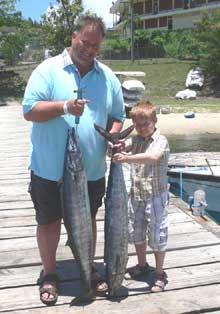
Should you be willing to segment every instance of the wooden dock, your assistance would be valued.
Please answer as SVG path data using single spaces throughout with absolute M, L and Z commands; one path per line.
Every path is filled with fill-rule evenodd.
M 220 166 L 220 152 L 188 152 L 186 153 L 179 153 L 171 154 L 169 161 L 169 165 L 171 166 L 175 166 L 179 167 L 184 166 Z
M 21 106 L 1 106 L 0 112 L 0 244 L 0 313 L 33 314 L 47 313 L 110 314 L 120 313 L 129 314 L 157 314 L 220 313 L 220 228 L 209 220 L 193 217 L 185 204 L 181 200 L 171 197 L 170 208 L 170 221 L 169 246 L 164 267 L 168 277 L 168 283 L 164 292 L 156 294 L 149 293 L 150 275 L 140 281 L 124 280 L 123 286 L 118 293 L 118 297 L 110 300 L 105 297 L 97 297 L 95 301 L 87 305 L 69 307 L 70 302 L 74 296 L 79 295 L 81 289 L 78 271 L 69 248 L 65 246 L 66 238 L 66 233 L 63 227 L 62 234 L 57 254 L 57 270 L 61 278 L 60 293 L 57 305 L 53 307 L 46 307 L 40 302 L 38 288 L 36 281 L 42 268 L 36 242 L 35 233 L 36 226 L 33 206 L 27 191 L 29 179 L 28 163 L 29 141 L 28 129 L 30 125 L 22 118 Z M 98 239 L 96 261 L 101 270 L 102 265 L 104 237 L 103 232 L 104 226 L 103 222 L 104 210 L 100 209 L 98 217 Z M 137 263 L 133 246 L 129 246 L 129 257 L 128 266 Z M 147 256 L 149 263 L 154 267 L 154 258 L 150 249 Z

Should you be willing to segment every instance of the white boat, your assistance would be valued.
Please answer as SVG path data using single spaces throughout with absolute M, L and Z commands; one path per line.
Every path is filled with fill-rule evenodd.
M 187 76 L 186 81 L 186 87 L 189 88 L 202 88 L 204 84 L 204 75 L 201 68 L 197 67 L 195 68 L 190 70 Z
M 114 71 L 115 75 L 119 76 L 120 78 L 120 76 L 133 77 L 143 77 L 145 76 L 145 72 L 139 71 L 115 71 L 115 73 Z
M 126 114 L 127 117 L 129 117 L 129 112 L 134 105 L 141 99 L 144 97 L 145 89 L 145 87 L 143 83 L 139 80 L 135 79 L 130 79 L 133 77 L 144 77 L 146 73 L 139 71 L 116 71 L 118 72 L 114 72 L 119 78 L 121 82 L 123 95 L 124 99 Z
M 179 197 L 188 203 L 193 197 L 195 191 L 201 190 L 205 192 L 206 198 L 207 207 L 205 210 L 206 214 L 219 224 L 220 222 L 220 165 L 208 166 L 199 166 L 173 167 L 168 170 L 168 175 L 171 193 Z

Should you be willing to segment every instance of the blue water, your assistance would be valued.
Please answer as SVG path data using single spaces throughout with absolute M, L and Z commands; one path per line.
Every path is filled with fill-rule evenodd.
M 183 135 L 171 135 L 167 136 L 167 138 L 169 142 L 171 153 L 190 152 L 206 151 L 207 152 L 213 151 L 214 152 L 220 152 L 220 135 L 218 134 L 211 134 L 205 133 L 205 134 Z
M 206 134 L 184 135 L 171 135 L 167 136 L 169 142 L 170 148 L 171 153 L 192 152 L 207 152 L 220 152 L 220 138 L 219 134 L 212 134 L 204 133 Z M 206 211 L 207 215 L 215 222 L 220 223 L 220 197 L 216 197 L 220 194 L 220 188 L 215 195 L 210 195 L 210 192 L 206 192 L 207 196 L 207 203 L 210 205 Z M 193 186 L 189 192 L 183 191 L 183 200 L 187 203 L 189 200 L 189 196 L 193 196 L 194 191 L 197 190 Z M 175 186 L 171 186 L 171 192 L 176 196 L 180 197 L 179 187 Z M 207 185 L 205 189 L 205 187 L 202 188 L 206 190 L 208 187 Z M 214 208 L 216 211 L 210 210 Z M 200 185 L 197 189 L 202 187 Z M 216 207 L 219 206 L 219 208 Z
M 207 209 L 205 211 L 208 216 L 214 221 L 219 224 L 220 222 L 220 204 L 219 200 L 220 190 L 220 183 L 216 182 L 201 181 L 195 180 L 186 179 L 182 179 L 182 184 L 180 184 L 180 178 L 176 177 L 177 178 L 169 177 L 170 188 L 170 192 L 172 193 L 178 197 L 182 198 L 183 200 L 184 201 L 190 205 L 190 197 L 193 197 L 196 190 L 201 189 L 206 192 L 206 202 L 208 205 Z

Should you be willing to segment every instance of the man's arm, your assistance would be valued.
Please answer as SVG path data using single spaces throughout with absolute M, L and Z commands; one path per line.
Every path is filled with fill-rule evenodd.
M 66 107 L 66 109 L 68 113 L 76 116 L 81 116 L 84 110 L 84 107 L 87 102 L 88 104 L 88 100 L 84 99 L 71 99 L 67 101 L 39 101 L 35 107 L 31 110 L 27 112 L 24 116 L 27 121 L 40 122 L 45 122 L 49 120 L 65 114 L 64 109 L 64 104 Z

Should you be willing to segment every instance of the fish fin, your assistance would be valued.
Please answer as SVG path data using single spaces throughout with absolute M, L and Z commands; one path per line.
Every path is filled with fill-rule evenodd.
M 127 137 L 133 130 L 135 126 L 134 125 L 134 124 L 130 126 L 124 130 L 120 133 L 119 134 L 119 139 L 123 139 Z
M 89 293 L 83 294 L 81 295 L 76 297 L 70 302 L 70 306 L 86 304 L 88 304 L 94 301 L 95 297 L 95 295 L 93 291 L 92 290 L 88 292 Z
M 95 128 L 106 140 L 111 141 L 112 141 L 112 137 L 110 133 L 103 128 L 95 124 L 94 125 Z
M 120 133 L 119 132 L 113 133 L 112 134 L 107 131 L 103 128 L 95 124 L 94 125 L 95 129 L 107 140 L 115 144 L 117 143 L 119 139 L 123 139 L 127 137 L 133 130 L 134 129 L 134 125 L 132 125 L 127 128 Z

